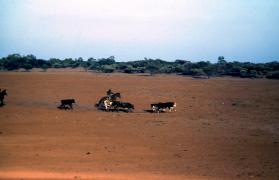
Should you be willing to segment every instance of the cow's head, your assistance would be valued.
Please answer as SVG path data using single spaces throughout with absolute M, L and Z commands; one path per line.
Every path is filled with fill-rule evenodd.
M 154 105 L 153 104 L 152 109 L 153 112 L 158 111 L 158 107 Z

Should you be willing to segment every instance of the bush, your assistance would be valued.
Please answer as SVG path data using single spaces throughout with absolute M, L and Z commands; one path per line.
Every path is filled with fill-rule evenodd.
M 108 58 L 103 58 L 98 60 L 99 65 L 110 65 L 115 64 L 114 56 L 112 56 Z
M 250 77 L 253 78 L 257 78 L 258 76 L 258 72 L 255 70 L 251 70 L 250 73 Z
M 46 65 L 48 64 L 43 64 L 41 68 L 45 71 L 51 66 Z
M 105 66 L 101 66 L 99 70 L 102 72 L 106 73 L 110 73 L 114 72 L 115 68 L 111 65 L 103 65 Z
M 161 73 L 167 73 L 168 74 L 173 72 L 174 71 L 172 67 L 170 66 L 164 66 L 160 68 L 159 71 Z
M 30 64 L 26 64 L 22 67 L 27 71 L 28 71 L 34 67 Z
M 236 77 L 251 78 L 260 78 L 265 77 L 267 78 L 278 79 L 279 66 L 279 62 L 275 61 L 267 63 L 258 63 L 258 64 L 247 62 L 244 63 L 235 61 L 231 62 L 227 62 L 223 56 L 220 56 L 217 63 L 211 63 L 208 61 L 202 61 L 193 63 L 189 61 L 179 59 L 174 62 L 170 62 L 159 59 L 144 58 L 144 60 L 131 61 L 127 62 L 116 62 L 113 55 L 107 58 L 102 58 L 97 60 L 93 58 L 89 58 L 88 61 L 84 61 L 81 57 L 76 59 L 68 58 L 61 60 L 56 58 L 52 58 L 48 60 L 38 59 L 33 55 L 22 56 L 19 54 L 11 54 L 6 57 L 0 58 L 0 69 L 7 70 L 13 70 L 21 68 L 25 68 L 27 70 L 31 69 L 35 67 L 45 69 L 52 67 L 57 68 L 73 67 L 71 68 L 81 67 L 88 69 L 109 73 L 117 71 L 127 73 L 139 73 L 150 72 L 151 74 L 158 73 L 175 73 L 184 75 L 203 76 L 220 76 L 227 75 Z
M 279 79 L 279 71 L 271 71 L 273 72 L 268 72 L 268 75 L 267 73 L 266 78 L 273 79 Z
M 202 70 L 204 69 L 192 69 L 191 71 L 191 75 L 196 76 L 207 76 L 207 74 Z
M 101 71 L 105 73 L 110 73 L 114 72 L 114 69 L 102 69 Z
M 240 72 L 240 77 L 244 78 L 247 77 L 248 77 L 248 70 L 246 69 L 241 69 Z
M 51 67 L 56 68 L 64 68 L 63 64 L 59 63 L 55 63 L 51 65 L 53 66 Z

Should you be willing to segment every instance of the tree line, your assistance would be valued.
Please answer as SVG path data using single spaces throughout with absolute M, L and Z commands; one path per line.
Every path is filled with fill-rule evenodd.
M 158 74 L 156 73 L 187 75 L 197 77 L 227 76 L 247 78 L 262 78 L 279 79 L 279 62 L 276 61 L 264 63 L 238 62 L 239 61 L 227 62 L 223 56 L 218 56 L 218 63 L 212 63 L 208 61 L 192 62 L 185 60 L 180 60 L 178 59 L 172 62 L 156 59 L 145 58 L 142 60 L 123 62 L 116 62 L 114 56 L 112 56 L 105 58 L 96 59 L 91 57 L 86 60 L 80 57 L 75 59 L 67 58 L 63 60 L 56 58 L 51 58 L 48 60 L 38 59 L 33 54 L 24 56 L 17 54 L 12 54 L 5 57 L 0 58 L 0 70 L 16 70 L 22 68 L 28 71 L 33 68 L 41 68 L 46 71 L 49 68 L 65 68 L 69 67 L 74 68 L 81 67 L 87 70 L 92 70 L 97 72 L 110 73 L 114 72 L 131 73 L 143 73 Z

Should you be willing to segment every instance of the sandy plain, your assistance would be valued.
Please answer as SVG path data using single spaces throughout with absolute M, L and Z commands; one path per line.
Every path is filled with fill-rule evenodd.
M 0 72 L 0 88 L 7 89 L 8 94 L 5 98 L 6 105 L 0 108 L 0 179 L 96 179 L 198 179 L 279 179 L 279 81 L 275 80 L 257 79 L 221 78 L 199 79 L 173 75 L 159 75 L 151 76 L 136 74 L 131 75 L 123 74 L 102 74 L 87 72 L 63 71 L 51 72 Z M 116 92 L 120 92 L 122 96 L 121 100 L 132 103 L 136 106 L 133 113 L 99 111 L 93 106 L 106 92 L 110 88 Z M 177 104 L 177 111 L 157 114 L 143 111 L 150 109 L 150 103 L 174 100 Z M 60 110 L 56 108 L 59 104 L 60 99 L 75 98 L 74 110 Z

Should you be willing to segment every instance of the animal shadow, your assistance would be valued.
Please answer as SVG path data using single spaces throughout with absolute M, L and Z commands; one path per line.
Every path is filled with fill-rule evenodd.
M 144 112 L 151 113 L 159 113 L 149 109 L 147 110 L 143 110 Z M 164 111 L 160 111 L 160 113 L 166 113 Z

